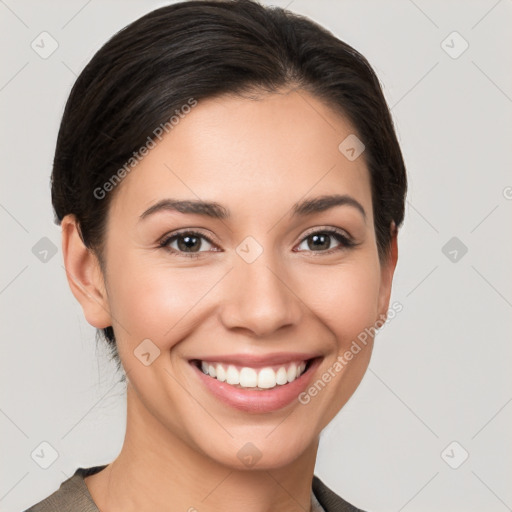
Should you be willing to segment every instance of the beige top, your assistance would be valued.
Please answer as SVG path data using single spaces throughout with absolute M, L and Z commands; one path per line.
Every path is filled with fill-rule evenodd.
M 106 467 L 106 465 L 87 468 L 78 468 L 72 477 L 62 482 L 59 489 L 43 500 L 37 503 L 24 512 L 100 512 L 93 500 L 85 483 L 84 477 L 97 473 Z M 328 488 L 318 477 L 314 476 L 311 496 L 312 512 L 364 512 L 345 501 Z

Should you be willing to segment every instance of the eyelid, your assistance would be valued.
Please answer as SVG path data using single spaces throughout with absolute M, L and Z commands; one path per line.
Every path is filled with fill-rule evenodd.
M 159 246 L 161 244 L 168 243 L 169 240 L 180 235 L 187 234 L 193 234 L 200 235 L 206 239 L 210 244 L 219 245 L 214 240 L 212 236 L 206 233 L 200 228 L 184 228 L 179 230 L 167 233 L 160 238 L 158 242 Z
M 324 233 L 336 233 L 342 236 L 351 242 L 355 244 L 355 240 L 349 232 L 343 229 L 332 226 L 315 226 L 317 227 L 311 228 L 304 233 L 300 238 L 299 243 L 312 234 L 319 233 L 319 232 Z

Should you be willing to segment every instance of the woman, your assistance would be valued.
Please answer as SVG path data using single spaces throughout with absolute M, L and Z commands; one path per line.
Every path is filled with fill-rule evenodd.
M 52 495 L 29 509 L 89 511 L 168 510 L 320 511 L 359 510 L 326 487 L 313 473 L 320 434 L 358 387 L 369 363 L 375 331 L 386 319 L 397 256 L 397 230 L 403 221 L 406 186 L 405 168 L 389 112 L 377 78 L 364 56 L 311 21 L 279 8 L 264 7 L 250 0 L 181 2 L 152 11 L 118 33 L 97 52 L 78 78 L 68 100 L 59 132 L 52 177 L 52 199 L 57 221 L 62 227 L 62 246 L 68 282 L 89 323 L 102 333 L 125 373 L 127 384 L 127 429 L 122 451 L 110 465 L 81 468 Z

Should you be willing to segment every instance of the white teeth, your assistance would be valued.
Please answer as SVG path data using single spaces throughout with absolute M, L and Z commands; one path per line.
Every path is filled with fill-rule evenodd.
M 264 368 L 259 371 L 257 384 L 259 388 L 269 389 L 276 386 L 276 372 L 271 368 Z
M 226 374 L 226 381 L 227 383 L 232 385 L 236 385 L 240 383 L 240 375 L 238 371 L 234 366 L 230 365 L 229 364 Z
M 292 382 L 305 372 L 306 362 L 304 361 L 298 363 L 294 362 L 281 366 L 276 371 L 271 367 L 265 367 L 258 370 L 250 367 L 242 367 L 240 370 L 233 365 L 227 365 L 220 363 L 207 363 L 202 360 L 201 367 L 203 373 L 222 382 L 232 385 L 244 388 L 252 388 L 269 389 Z
M 226 379 L 226 373 L 222 365 L 218 364 L 217 363 L 216 370 L 216 377 L 218 381 L 224 382 Z
M 278 385 L 282 385 L 287 384 L 288 380 L 287 379 L 287 372 L 285 367 L 280 367 L 277 373 L 276 374 L 276 382 Z
M 258 383 L 258 375 L 256 371 L 251 368 L 245 367 L 240 370 L 240 386 L 245 387 L 256 387 Z
M 293 363 L 288 367 L 287 374 L 287 378 L 288 382 L 292 382 L 297 376 L 297 367 L 295 363 Z

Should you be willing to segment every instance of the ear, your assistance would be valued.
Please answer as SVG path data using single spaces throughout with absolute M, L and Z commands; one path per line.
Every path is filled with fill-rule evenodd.
M 67 278 L 71 291 L 82 307 L 87 322 L 95 328 L 104 328 L 112 325 L 109 305 L 103 275 L 97 258 L 93 251 L 87 248 L 82 239 L 77 221 L 74 215 L 65 215 L 61 222 L 62 232 L 62 249 Z
M 392 282 L 397 262 L 398 256 L 397 236 L 398 231 L 393 221 L 390 228 L 391 232 L 391 239 L 389 249 L 389 251 L 385 260 L 381 262 L 381 280 L 379 294 L 379 300 L 378 307 L 379 319 L 386 320 L 388 311 L 392 286 Z

